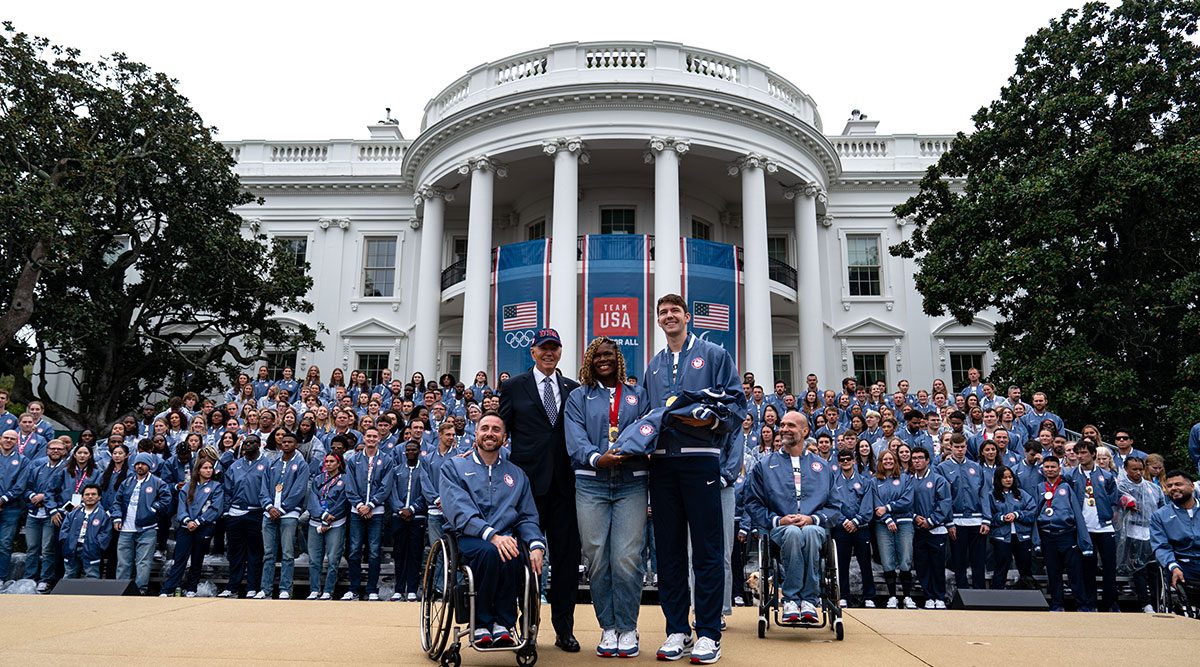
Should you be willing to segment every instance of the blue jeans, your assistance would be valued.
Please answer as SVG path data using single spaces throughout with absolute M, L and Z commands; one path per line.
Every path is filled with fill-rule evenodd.
M 576 477 L 576 507 L 583 553 L 588 558 L 593 605 L 601 629 L 613 629 L 623 632 L 636 629 L 644 574 L 641 556 L 646 520 L 647 485 L 645 476 L 624 481 L 618 479 L 600 480 L 589 477 Z
M 12 549 L 14 541 L 23 509 L 15 501 L 6 504 L 0 512 L 0 581 L 6 581 L 10 578 Z
M 26 548 L 25 578 L 47 583 L 52 579 L 57 559 L 55 555 L 57 544 L 57 529 L 49 517 L 37 518 L 30 516 L 26 522 L 25 530 L 27 549 Z
M 64 577 L 68 579 L 75 579 L 80 577 L 81 570 L 84 578 L 95 579 L 100 579 L 99 562 L 84 562 L 78 553 L 72 557 L 64 560 L 65 572 Z
M 914 525 L 910 522 L 896 522 L 897 532 L 892 533 L 883 522 L 876 521 L 874 525 L 875 537 L 875 543 L 879 556 L 881 565 L 884 572 L 908 572 L 912 570 Z
M 350 592 L 358 593 L 361 581 L 361 567 L 364 543 L 367 548 L 368 571 L 366 585 L 366 593 L 378 593 L 378 585 L 382 531 L 385 515 L 374 515 L 369 519 L 364 519 L 356 513 L 352 513 L 349 520 L 349 534 L 350 552 L 348 557 Z
M 522 559 L 516 558 L 503 562 L 496 547 L 491 543 L 475 537 L 459 536 L 458 541 L 459 553 L 464 563 L 470 566 L 474 578 L 476 591 L 475 620 L 478 627 L 490 628 L 495 623 L 509 629 L 515 626 L 517 612 L 517 579 L 522 573 Z
M 273 587 L 277 550 L 281 552 L 280 582 L 279 590 L 290 594 L 293 582 L 295 539 L 299 518 L 282 518 L 272 521 L 265 512 L 262 518 L 262 534 L 264 554 L 260 589 L 269 595 Z
M 791 525 L 773 528 L 770 533 L 771 541 L 780 547 L 780 560 L 783 566 L 782 593 L 784 600 L 795 602 L 806 601 L 816 605 L 820 603 L 821 550 L 828 536 L 824 528 L 814 525 L 810 525 L 802 527 Z
M 319 533 L 316 527 L 309 526 L 307 543 L 310 561 L 309 566 L 310 589 L 314 592 L 324 592 L 332 595 L 338 579 L 338 569 L 342 556 L 346 527 L 344 522 L 342 525 L 328 528 L 325 533 Z
M 155 526 L 136 533 L 119 532 L 117 555 L 118 556 L 117 579 L 123 579 L 134 578 L 136 585 L 141 592 L 145 594 L 150 578 L 154 552 L 157 542 L 157 527 Z M 136 568 L 136 576 L 133 575 Z

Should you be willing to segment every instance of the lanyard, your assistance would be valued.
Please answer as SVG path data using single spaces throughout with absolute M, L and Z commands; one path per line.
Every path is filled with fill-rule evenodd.
M 34 433 L 32 432 L 25 437 L 24 441 L 22 441 L 18 433 L 18 449 L 19 453 L 23 455 L 26 448 L 34 435 Z
M 330 491 L 333 486 L 340 478 L 341 474 L 339 474 L 328 478 L 328 480 L 325 484 L 321 486 L 320 493 L 322 500 L 327 499 Z
M 609 442 L 615 442 L 619 432 L 618 425 L 619 412 L 622 399 L 622 383 L 618 382 L 613 395 L 610 400 L 609 421 Z
M 86 479 L 86 469 L 82 469 L 78 471 L 74 489 L 74 493 L 77 494 L 79 493 L 81 487 Z

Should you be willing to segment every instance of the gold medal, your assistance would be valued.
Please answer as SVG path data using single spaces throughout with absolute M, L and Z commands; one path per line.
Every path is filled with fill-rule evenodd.
M 610 443 L 615 442 L 618 436 L 619 432 L 618 428 L 615 426 L 610 426 L 608 435 Z
M 285 486 L 281 483 L 275 486 L 276 493 L 277 492 L 282 492 Z
M 1093 498 L 1088 498 L 1086 502 L 1088 506 L 1095 506 L 1095 499 Z
M 1048 506 L 1045 510 L 1045 515 L 1048 516 L 1053 516 L 1054 512 L 1053 508 L 1049 507 Z
M 669 407 L 676 401 L 677 397 L 678 396 L 671 396 L 667 398 L 666 403 L 665 403 L 667 407 Z

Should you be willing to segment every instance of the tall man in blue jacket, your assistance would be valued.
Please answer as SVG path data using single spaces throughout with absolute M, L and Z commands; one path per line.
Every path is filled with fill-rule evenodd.
M 692 568 L 697 587 L 695 593 L 697 642 L 691 653 L 693 663 L 710 664 L 719 660 L 723 587 L 716 584 L 724 579 L 725 546 L 721 490 L 734 483 L 742 462 L 741 449 L 734 453 L 733 438 L 746 414 L 746 399 L 734 360 L 725 349 L 689 333 L 687 326 L 691 318 L 685 301 L 679 295 L 669 294 L 659 298 L 656 305 L 657 323 L 666 335 L 667 347 L 653 357 L 644 375 L 643 384 L 651 409 L 670 404 L 684 391 L 718 391 L 736 397 L 734 408 L 724 420 L 677 417 L 662 425 L 650 464 L 649 493 L 657 554 L 661 604 L 666 618 L 667 639 L 657 653 L 659 660 L 678 660 L 693 643 L 688 622 L 689 598 L 687 570 L 689 535 L 692 548 Z
M 1116 480 L 1117 474 L 1095 465 L 1097 446 L 1093 440 L 1085 438 L 1076 443 L 1075 450 L 1079 465 L 1063 474 L 1067 482 L 1071 484 L 1081 503 L 1081 513 L 1095 552 L 1082 558 L 1082 566 L 1085 590 L 1076 594 L 1082 609 L 1091 610 L 1117 611 L 1117 587 L 1116 580 L 1117 558 L 1117 543 L 1114 517 L 1120 496 Z M 1099 568 L 1103 581 L 1103 599 L 1097 607 L 1096 575 Z
M 1171 470 L 1166 477 L 1166 494 L 1170 501 L 1151 516 L 1150 530 L 1151 546 L 1161 567 L 1170 574 L 1170 583 L 1172 587 L 1185 582 L 1192 586 L 1200 584 L 1200 510 L 1195 496 L 1193 475 L 1183 470 Z
M 952 568 L 955 574 L 957 588 L 986 588 L 986 559 L 988 535 L 990 528 L 990 517 L 983 513 L 984 497 L 993 489 L 993 481 L 985 472 L 981 465 L 967 458 L 968 442 L 964 434 L 951 435 L 949 456 L 937 467 L 938 471 L 949 483 L 951 489 L 953 522 L 948 528 L 951 544 Z M 967 576 L 968 564 L 971 571 L 971 580 Z
M 275 556 L 277 550 L 281 552 L 282 561 L 280 574 L 279 599 L 290 599 L 293 580 L 295 535 L 301 513 L 305 507 L 310 476 L 307 462 L 296 452 L 297 440 L 295 434 L 287 432 L 280 439 L 281 457 L 271 464 L 260 488 L 259 501 L 263 509 L 262 524 L 263 551 L 264 555 L 261 583 L 255 599 L 269 599 L 274 582 Z
M 55 438 L 46 448 L 46 456 L 35 460 L 31 463 L 25 497 L 28 508 L 25 530 L 27 553 L 25 570 L 27 577 L 38 580 L 37 589 L 39 593 L 47 591 L 59 562 L 58 555 L 57 532 L 62 520 L 59 504 L 59 496 L 65 465 L 66 445 Z M 27 420 L 28 412 L 21 419 Z
M 350 588 L 343 597 L 343 601 L 359 600 L 359 589 L 363 551 L 365 545 L 368 564 L 366 592 L 369 601 L 379 601 L 378 582 L 380 567 L 382 531 L 385 520 L 386 504 L 391 488 L 389 480 L 394 460 L 379 450 L 380 435 L 377 429 L 371 427 L 364 430 L 363 437 L 365 445 L 362 451 L 347 461 L 347 497 L 351 509 L 349 535 L 348 575 Z
M 784 579 L 782 585 L 784 622 L 817 623 L 816 608 L 820 600 L 821 550 L 829 536 L 828 529 L 841 524 L 845 517 L 839 512 L 833 495 L 835 470 L 833 465 L 816 455 L 806 453 L 807 419 L 801 412 L 786 413 L 780 424 L 781 450 L 763 457 L 750 474 L 745 490 L 745 505 L 755 527 L 770 530 L 770 540 L 779 547 L 784 568 Z
M 141 595 L 146 595 L 151 571 L 153 553 L 157 542 L 158 515 L 169 507 L 171 494 L 169 485 L 149 472 L 155 460 L 152 454 L 141 452 L 134 458 L 134 475 L 127 479 L 118 492 L 116 505 L 110 511 L 113 529 L 119 533 L 117 552 L 118 559 L 117 578 L 128 579 L 132 575 Z
M 1037 494 L 1041 497 L 1033 537 L 1035 550 L 1043 553 L 1050 597 L 1051 611 L 1063 611 L 1063 571 L 1068 575 L 1072 591 L 1085 591 L 1080 555 L 1089 556 L 1093 554 L 1093 547 L 1082 513 L 1080 499 L 1069 482 L 1064 483 L 1058 458 L 1052 455 L 1043 458 L 1041 466 L 1043 480 L 1037 485 Z
M 477 424 L 475 451 L 468 456 L 450 459 L 441 467 L 439 485 L 447 530 L 456 534 L 459 553 L 472 569 L 476 586 L 476 629 L 473 639 L 478 646 L 504 646 L 512 643 L 511 629 L 516 622 L 517 578 L 521 573 L 520 540 L 528 546 L 530 566 L 536 573 L 541 574 L 545 542 L 540 530 L 536 506 L 529 481 L 520 467 L 501 457 L 499 451 L 505 439 L 505 423 L 496 413 L 488 413 Z
M 952 499 L 950 485 L 944 477 L 930 469 L 930 452 L 922 446 L 912 450 L 911 461 L 913 472 L 913 521 L 914 525 L 913 556 L 918 578 L 926 595 L 925 609 L 945 609 L 945 573 L 947 526 L 952 517 Z
M 247 435 L 241 445 L 241 457 L 225 466 L 223 477 L 226 523 L 226 534 L 230 565 L 228 586 L 217 597 L 233 597 L 245 577 L 247 588 L 247 597 L 255 597 L 261 582 L 263 552 L 262 527 L 262 502 L 259 494 L 265 481 L 270 461 L 260 454 L 260 438 L 256 435 Z

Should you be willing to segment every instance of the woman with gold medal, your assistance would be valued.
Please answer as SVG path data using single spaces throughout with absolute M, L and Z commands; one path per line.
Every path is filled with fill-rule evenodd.
M 641 554 L 646 526 L 648 460 L 645 456 L 623 455 L 613 444 L 622 430 L 649 411 L 644 389 L 626 384 L 625 360 L 616 343 L 607 337 L 598 337 L 588 345 L 579 374 L 580 386 L 569 394 L 564 411 L 566 443 L 576 478 L 576 506 L 583 553 L 588 559 L 593 606 L 602 630 L 602 638 L 595 652 L 602 657 L 635 657 L 638 653 L 637 621 L 644 573 Z

